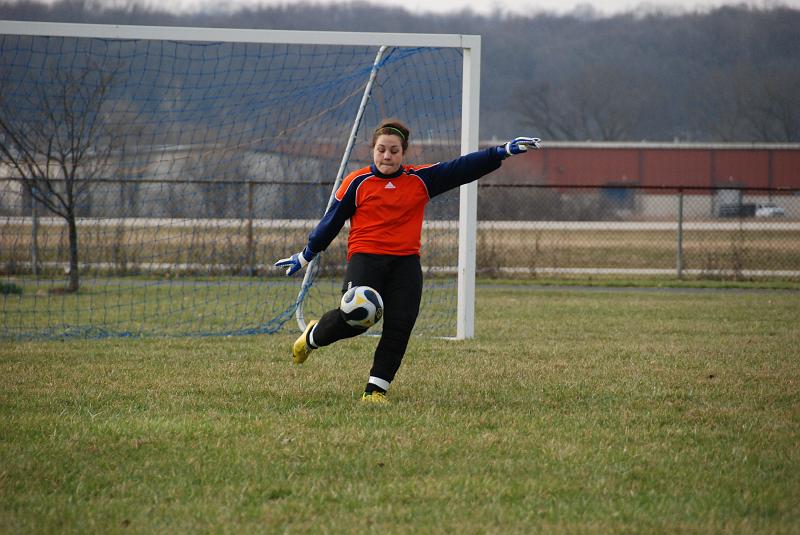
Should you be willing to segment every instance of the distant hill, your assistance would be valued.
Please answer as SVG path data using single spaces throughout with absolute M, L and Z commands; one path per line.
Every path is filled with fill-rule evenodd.
M 68 0 L 50 6 L 29 2 L 0 5 L 0 19 L 150 25 L 317 30 L 479 34 L 483 37 L 481 138 L 504 138 L 523 133 L 538 134 L 549 139 L 581 140 L 722 141 L 800 141 L 800 10 L 783 7 L 760 9 L 741 6 L 720 8 L 707 13 L 623 15 L 603 18 L 579 15 L 519 17 L 486 17 L 464 12 L 447 16 L 416 16 L 399 8 L 384 8 L 363 4 L 351 4 L 345 7 L 315 7 L 312 16 L 304 5 L 241 11 L 229 14 L 201 13 L 181 16 L 138 8 L 99 10 L 87 1 Z

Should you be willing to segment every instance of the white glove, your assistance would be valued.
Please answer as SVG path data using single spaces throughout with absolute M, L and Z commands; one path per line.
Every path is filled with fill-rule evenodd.
M 277 267 L 287 267 L 286 273 L 287 277 L 293 275 L 306 266 L 316 255 L 316 254 L 310 251 L 308 247 L 305 247 L 302 252 L 294 254 L 290 257 L 279 260 L 273 264 Z
M 517 137 L 503 145 L 499 146 L 498 150 L 502 155 L 507 156 L 518 154 L 525 152 L 530 148 L 539 149 L 541 140 L 540 138 L 532 137 Z

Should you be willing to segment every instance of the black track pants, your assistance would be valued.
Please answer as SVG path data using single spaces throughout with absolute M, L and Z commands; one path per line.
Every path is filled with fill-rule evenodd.
M 352 256 L 347 266 L 342 293 L 352 286 L 371 286 L 381 295 L 384 305 L 384 315 L 382 321 L 382 334 L 374 355 L 374 360 L 370 375 L 391 382 L 399 368 L 419 311 L 422 289 L 422 274 L 419 256 L 394 256 L 357 253 Z M 340 340 L 362 334 L 366 330 L 352 327 L 345 322 L 338 307 L 325 313 L 314 330 L 313 337 L 315 345 L 322 347 Z

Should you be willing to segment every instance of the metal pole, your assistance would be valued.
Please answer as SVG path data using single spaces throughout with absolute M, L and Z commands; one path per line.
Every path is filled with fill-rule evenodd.
M 475 323 L 475 288 L 477 245 L 477 211 L 478 191 L 477 182 L 472 182 L 460 187 L 459 206 L 458 292 L 456 335 L 456 339 L 468 339 L 474 337 Z M 478 149 L 479 134 L 480 78 L 481 40 L 477 37 L 465 40 L 465 46 L 463 50 L 462 105 L 461 154 L 467 154 Z
M 337 174 L 326 208 L 325 213 L 331 207 L 335 199 L 335 194 L 343 178 L 354 145 L 367 103 L 371 94 L 372 87 L 378 71 L 384 53 L 388 47 L 383 44 L 379 49 L 374 61 L 351 131 Z M 296 302 L 297 306 L 295 314 L 300 330 L 305 330 L 306 326 L 302 304 L 306 293 L 311 284 L 311 277 L 314 268 L 320 259 L 319 253 L 307 266 L 300 290 Z
M 34 194 L 37 189 L 33 188 L 31 190 L 31 204 L 32 226 L 31 249 L 32 272 L 34 276 L 39 276 L 38 240 L 38 234 L 39 220 L 38 215 L 37 202 Z
M 679 188 L 678 199 L 678 212 L 677 235 L 677 249 L 676 262 L 677 278 L 682 280 L 683 274 L 683 234 L 684 202 L 684 197 L 683 190 Z
M 253 225 L 254 198 L 253 190 L 254 184 L 248 178 L 247 185 L 247 259 L 249 275 L 252 276 L 255 274 L 254 260 L 255 256 L 254 248 Z

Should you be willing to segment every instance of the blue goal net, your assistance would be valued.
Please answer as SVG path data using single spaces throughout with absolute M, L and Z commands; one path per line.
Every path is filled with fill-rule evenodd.
M 339 303 L 347 237 L 346 227 L 314 268 L 308 289 L 300 293 L 301 276 L 287 278 L 272 262 L 300 250 L 325 210 L 376 55 L 377 47 L 203 40 L 201 31 L 195 39 L 142 39 L 0 34 L 0 285 L 0 338 L 24 338 L 259 334 L 297 328 L 294 316 L 300 294 L 306 318 L 315 318 Z M 459 48 L 389 47 L 384 53 L 346 169 L 351 170 L 369 164 L 371 131 L 382 118 L 399 117 L 413 132 L 407 161 L 427 164 L 459 155 L 461 123 L 462 52 Z M 458 244 L 458 191 L 435 198 L 427 210 L 422 253 L 426 287 L 416 333 L 435 336 L 454 336 L 456 319 Z

